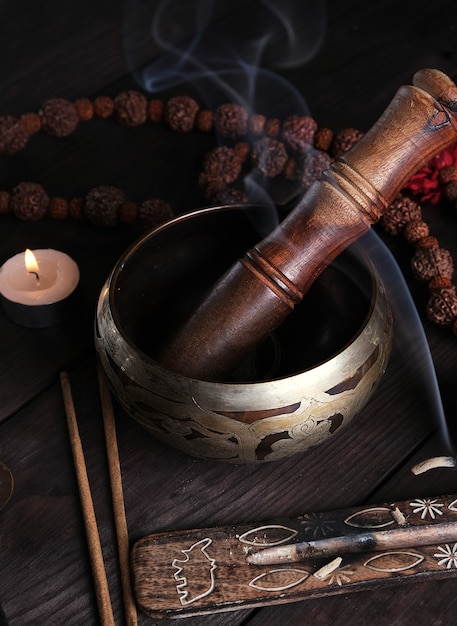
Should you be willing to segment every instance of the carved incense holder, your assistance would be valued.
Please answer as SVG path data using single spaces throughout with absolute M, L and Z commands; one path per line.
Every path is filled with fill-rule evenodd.
M 97 314 L 96 346 L 101 363 L 116 397 L 126 411 L 157 438 L 193 456 L 235 463 L 248 463 L 272 461 L 299 453 L 323 442 L 346 426 L 372 395 L 386 367 L 392 339 L 391 315 L 384 287 L 371 262 L 353 246 L 338 257 L 312 285 L 306 298 L 294 311 L 236 370 L 230 382 L 202 381 L 166 370 L 154 357 L 173 328 L 180 325 L 223 271 L 259 239 L 256 227 L 269 207 L 242 205 L 211 208 L 180 217 L 145 235 L 128 250 L 119 261 L 101 294 Z
M 367 231 L 380 217 L 409 178 L 435 154 L 457 139 L 457 88 L 449 78 L 437 70 L 421 70 L 414 77 L 414 86 L 404 86 L 400 88 L 389 106 L 373 128 L 343 157 L 334 162 L 319 181 L 315 182 L 294 210 L 270 235 L 247 251 L 217 282 L 201 303 L 164 347 L 158 359 L 167 368 L 181 374 L 202 380 L 224 380 L 273 330 L 279 326 L 301 300 L 317 277 L 344 249 Z
M 295 518 L 279 518 L 244 524 L 150 534 L 137 541 L 132 550 L 132 569 L 135 593 L 140 610 L 152 618 L 182 618 L 210 613 L 259 607 L 293 602 L 319 597 L 429 580 L 455 579 L 457 560 L 457 494 L 439 497 L 414 499 L 321 512 L 307 512 Z M 287 546 L 293 549 L 302 542 L 322 542 L 339 542 L 339 548 L 330 556 L 320 555 L 297 562 L 248 564 L 250 554 Z M 362 535 L 375 539 L 366 541 L 365 550 L 354 550 Z

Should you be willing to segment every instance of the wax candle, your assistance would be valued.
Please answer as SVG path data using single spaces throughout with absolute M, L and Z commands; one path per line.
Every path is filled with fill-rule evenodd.
M 8 259 L 0 269 L 0 291 L 3 308 L 8 318 L 15 323 L 28 327 L 41 328 L 51 326 L 61 322 L 67 313 L 70 299 L 79 282 L 79 269 L 76 263 L 65 253 L 51 249 L 38 249 L 33 251 L 27 250 Z

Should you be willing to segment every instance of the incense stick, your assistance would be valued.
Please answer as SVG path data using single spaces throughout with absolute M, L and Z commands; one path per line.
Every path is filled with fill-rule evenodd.
M 60 379 L 71 447 L 73 456 L 84 519 L 86 533 L 99 613 L 102 626 L 111 626 L 115 625 L 100 540 L 90 488 L 85 460 L 77 422 L 69 378 L 67 372 L 61 372 Z
M 100 367 L 97 370 L 99 388 L 102 410 L 110 478 L 119 559 L 126 625 L 131 626 L 137 626 L 137 615 L 136 606 L 132 589 L 129 561 L 129 541 L 123 494 L 122 479 L 113 408 L 109 389 Z
M 315 559 L 339 556 L 343 554 L 356 553 L 368 551 L 378 551 L 417 546 L 431 545 L 436 543 L 457 541 L 457 522 L 447 522 L 411 527 L 402 527 L 393 530 L 357 533 L 319 540 L 269 548 L 247 555 L 247 563 L 254 565 L 267 565 L 302 561 L 310 559 Z

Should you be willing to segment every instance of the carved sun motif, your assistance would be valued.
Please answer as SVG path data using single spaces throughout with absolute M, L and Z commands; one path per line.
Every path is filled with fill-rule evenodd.
M 425 519 L 429 515 L 431 519 L 435 519 L 437 515 L 443 515 L 442 507 L 444 507 L 444 504 L 439 502 L 437 499 L 416 499 L 412 501 L 411 500 L 410 505 L 414 513 L 420 513 L 421 519 Z
M 304 516 L 301 522 L 305 531 L 311 534 L 313 538 L 324 537 L 331 535 L 336 526 L 336 522 L 334 520 L 328 519 L 321 513 L 312 513 Z
M 433 555 L 438 561 L 438 565 L 445 565 L 447 569 L 456 568 L 457 570 L 457 542 L 451 546 L 450 544 L 446 544 L 437 548 L 438 552 Z

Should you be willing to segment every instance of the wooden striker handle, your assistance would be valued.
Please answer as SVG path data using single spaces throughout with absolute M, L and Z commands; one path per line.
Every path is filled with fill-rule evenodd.
M 174 335 L 158 357 L 158 361 L 167 368 L 183 375 L 204 380 L 224 380 L 247 355 L 257 345 L 288 316 L 320 273 L 347 247 L 367 231 L 382 215 L 409 178 L 435 155 L 457 139 L 457 86 L 441 71 L 424 69 L 415 74 L 412 86 L 402 86 L 377 122 L 348 153 L 331 164 L 320 180 L 313 184 L 296 207 L 274 231 L 238 260 L 218 282 L 187 322 Z

